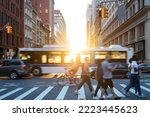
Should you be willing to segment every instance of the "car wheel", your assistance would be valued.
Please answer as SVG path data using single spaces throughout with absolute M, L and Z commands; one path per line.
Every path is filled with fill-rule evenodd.
M 18 73 L 14 71 L 10 73 L 9 76 L 10 79 L 17 79 L 18 77 Z
M 37 76 L 41 75 L 41 69 L 39 68 L 33 68 L 32 70 L 32 74 L 35 76 Z

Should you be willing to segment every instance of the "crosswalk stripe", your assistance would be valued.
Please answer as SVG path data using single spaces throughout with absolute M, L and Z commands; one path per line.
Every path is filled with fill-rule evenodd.
M 99 88 L 97 95 L 99 98 L 101 95 L 101 90 Z M 95 85 L 93 85 L 93 86 L 93 87 L 95 91 L 97 86 Z
M 125 97 L 125 95 L 123 95 L 120 91 L 115 88 L 114 87 L 114 91 L 117 96 L 121 97 Z
M 1 92 L 5 90 L 7 89 L 0 89 L 0 93 Z
M 22 99 L 37 89 L 39 88 L 37 87 L 35 87 L 27 91 L 21 95 L 14 99 L 15 100 L 21 100 Z
M 1 96 L 0 95 L 0 99 L 3 99 L 17 92 L 18 91 L 24 89 L 22 88 L 18 88 L 14 90 Z
M 143 86 L 139 86 L 142 87 L 140 88 L 148 92 L 150 92 L 150 89 L 147 88 Z
M 133 93 L 134 94 L 135 94 L 135 90 L 131 89 L 129 91 Z M 128 85 L 122 84 L 119 85 L 122 86 L 124 88 Z
M 145 84 L 150 86 L 150 83 L 145 83 Z
M 63 100 L 66 94 L 69 87 L 70 86 L 64 86 L 59 94 L 56 99 L 57 100 Z
M 43 91 L 40 95 L 39 95 L 33 100 L 40 100 L 44 98 L 54 87 L 48 87 L 47 89 Z
M 85 100 L 86 99 L 85 94 L 84 87 L 82 86 L 80 90 L 77 92 L 79 92 L 78 96 L 78 100 L 82 100 L 80 99 Z

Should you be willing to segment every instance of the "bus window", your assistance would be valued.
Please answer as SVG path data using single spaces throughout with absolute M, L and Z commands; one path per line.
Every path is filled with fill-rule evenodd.
M 47 63 L 47 56 L 46 55 L 42 55 L 41 58 L 41 62 L 43 63 Z
M 61 63 L 61 56 L 59 55 L 48 55 L 48 63 Z
M 105 59 L 105 56 L 109 53 L 107 52 L 95 52 L 95 57 L 93 58 L 98 59 Z
M 24 54 L 20 54 L 19 57 L 19 58 L 23 60 L 27 60 L 31 58 L 31 56 L 29 55 Z
M 111 58 L 114 59 L 126 59 L 126 52 L 122 51 L 123 52 L 119 51 L 121 52 L 111 52 Z
M 88 57 L 90 61 L 91 61 L 90 54 L 85 54 L 83 55 L 84 54 L 80 55 L 81 64 L 82 63 L 84 63 L 84 58 L 87 57 Z M 90 62 L 90 63 L 91 63 L 92 62 Z
M 76 56 L 74 55 L 65 55 L 64 59 L 64 63 L 70 63 L 73 58 L 73 61 L 76 61 Z

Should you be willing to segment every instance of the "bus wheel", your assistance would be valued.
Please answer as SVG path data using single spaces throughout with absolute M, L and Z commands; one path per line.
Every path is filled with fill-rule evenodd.
M 35 76 L 40 76 L 41 74 L 41 69 L 39 68 L 33 68 L 32 70 L 32 74 Z

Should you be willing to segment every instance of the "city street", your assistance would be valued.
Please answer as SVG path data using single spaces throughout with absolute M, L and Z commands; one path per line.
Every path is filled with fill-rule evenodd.
M 0 100 L 93 100 L 92 96 L 86 84 L 85 86 L 81 88 L 78 95 L 74 93 L 75 88 L 76 90 L 76 85 L 69 85 L 61 86 L 57 84 L 57 78 L 51 78 L 52 75 L 48 74 L 50 75 L 46 75 L 39 77 L 35 77 L 19 79 L 15 80 L 11 80 L 7 78 L 0 78 Z M 127 97 L 123 94 L 121 90 L 127 85 L 129 80 L 127 79 L 114 79 L 114 80 L 115 92 L 117 96 L 121 97 L 121 100 L 149 100 L 150 98 L 150 77 L 149 79 L 147 74 L 147 78 L 142 78 L 141 81 L 141 87 L 142 93 L 146 96 L 142 98 L 137 97 L 135 94 L 134 88 L 132 89 L 130 89 L 130 95 L 131 96 Z M 92 83 L 94 88 L 96 87 L 96 80 L 92 79 Z M 99 96 L 101 92 L 99 90 L 98 95 Z M 108 100 L 112 98 L 106 98 Z M 109 89 L 108 92 L 110 92 Z

